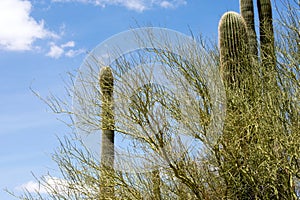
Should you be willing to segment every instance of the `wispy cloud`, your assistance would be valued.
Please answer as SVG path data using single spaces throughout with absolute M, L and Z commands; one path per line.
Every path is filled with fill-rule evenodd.
M 86 52 L 86 50 L 84 49 L 79 49 L 75 50 L 71 49 L 72 50 L 68 50 L 65 54 L 65 56 L 70 57 L 71 58 Z
M 48 30 L 44 26 L 44 20 L 37 21 L 30 15 L 32 6 L 29 0 L 1 0 L 0 3 L 0 49 L 4 50 L 17 51 L 31 50 L 33 47 L 33 43 L 38 39 L 58 37 L 56 34 Z
M 166 1 L 162 1 L 160 4 L 161 7 L 166 8 L 174 8 L 178 5 L 174 4 L 170 3 L 172 2 Z
M 64 50 L 61 46 L 57 46 L 55 43 L 51 43 L 50 45 L 50 49 L 48 53 L 46 55 L 53 58 L 57 58 L 56 59 L 62 56 L 64 52 Z
M 70 47 L 74 47 L 75 46 L 75 42 L 74 41 L 70 41 L 66 43 L 61 45 L 62 48 Z
M 84 3 L 95 4 L 93 5 L 104 7 L 112 5 L 115 6 L 122 6 L 127 8 L 127 9 L 136 11 L 141 12 L 156 7 L 167 8 L 167 9 L 171 8 L 175 8 L 179 6 L 187 4 L 187 0 L 52 0 L 52 2 L 75 2 Z
M 48 53 L 46 55 L 53 58 L 57 59 L 63 56 L 70 57 L 74 57 L 85 52 L 85 50 L 83 49 L 70 49 L 75 47 L 75 42 L 73 41 L 69 41 L 69 42 L 59 45 L 58 45 L 53 42 L 50 43 L 50 49 Z
M 47 192 L 47 190 L 37 182 L 33 181 L 30 181 L 26 183 L 21 185 L 16 188 L 15 189 L 19 191 L 27 191 L 31 193 L 37 193 L 46 194 Z
M 81 190 L 84 194 L 85 193 L 87 192 L 91 194 L 95 194 L 95 190 L 94 189 L 99 187 L 91 187 L 90 185 L 86 185 L 82 186 L 81 183 L 75 184 L 67 181 L 67 180 L 47 175 L 47 176 L 42 177 L 39 182 L 35 181 L 30 181 L 14 188 L 17 191 L 27 191 L 30 193 L 43 195 L 52 194 L 55 192 L 55 194 L 60 194 L 65 196 L 69 196 L 72 200 L 72 194 L 77 194 L 77 196 Z
M 30 181 L 21 185 L 16 187 L 15 190 L 20 191 L 27 191 L 31 193 L 48 194 L 52 193 L 51 192 L 51 189 L 55 189 L 56 192 L 61 193 L 65 192 L 66 191 L 68 187 L 68 183 L 65 180 L 54 177 L 49 176 L 45 176 L 43 179 L 43 184 L 40 183 L 36 181 Z

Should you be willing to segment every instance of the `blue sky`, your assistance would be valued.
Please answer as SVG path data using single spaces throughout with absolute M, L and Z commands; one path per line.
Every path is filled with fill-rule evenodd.
M 134 27 L 150 24 L 154 26 L 161 26 L 188 34 L 192 30 L 195 35 L 201 33 L 205 36 L 217 39 L 218 22 L 223 13 L 230 10 L 238 11 L 238 0 L 230 0 L 214 1 L 210 0 L 64 0 L 0 0 L 0 118 L 0 199 L 14 199 L 1 190 L 5 187 L 17 193 L 21 185 L 34 185 L 32 172 L 38 176 L 43 175 L 56 168 L 55 164 L 51 159 L 51 155 L 58 145 L 57 136 L 62 136 L 71 132 L 66 126 L 56 119 L 58 116 L 52 114 L 45 104 L 38 99 L 30 90 L 30 86 L 43 96 L 47 96 L 50 92 L 59 97 L 64 95 L 64 79 L 68 79 L 67 72 L 73 72 L 78 69 L 87 53 L 110 36 Z

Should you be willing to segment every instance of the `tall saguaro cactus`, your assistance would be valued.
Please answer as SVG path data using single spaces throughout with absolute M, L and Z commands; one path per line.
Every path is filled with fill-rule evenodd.
M 269 0 L 257 0 L 257 4 L 259 17 L 260 27 L 260 37 L 261 55 L 262 65 L 269 68 L 272 67 L 272 69 L 275 65 L 276 61 L 275 55 L 274 38 L 273 22 L 272 17 L 272 12 L 271 1 Z
M 240 199 L 259 199 L 263 198 L 278 199 L 293 199 L 294 188 L 292 178 L 288 171 L 275 167 L 276 173 L 266 182 L 264 179 L 258 186 L 253 179 L 246 179 L 250 177 L 243 168 L 248 170 L 256 167 L 250 162 L 244 162 L 250 157 L 247 146 L 249 141 L 244 139 L 249 137 L 242 135 L 245 133 L 253 133 L 251 123 L 245 122 L 238 119 L 241 118 L 246 119 L 247 112 L 255 112 L 255 109 L 261 107 L 264 113 L 262 119 L 258 118 L 254 120 L 258 120 L 266 121 L 269 126 L 275 126 L 280 124 L 280 106 L 277 100 L 280 90 L 277 85 L 276 76 L 276 59 L 274 41 L 274 36 L 271 0 L 257 0 L 257 5 L 259 17 L 260 47 L 260 56 L 258 56 L 258 50 L 256 38 L 254 19 L 254 9 L 252 0 L 240 0 L 240 7 L 241 15 L 233 12 L 228 12 L 223 15 L 219 24 L 220 70 L 221 75 L 227 91 L 232 92 L 229 94 L 238 97 L 246 97 L 246 102 L 240 102 L 239 98 L 235 98 L 232 102 L 232 96 L 227 96 L 229 106 L 227 112 L 228 116 L 226 119 L 224 129 L 224 138 L 230 140 L 230 135 L 239 134 L 235 138 L 242 141 L 246 141 L 246 143 L 236 142 L 241 145 L 238 153 L 234 152 L 231 155 L 237 155 L 234 162 L 226 165 L 225 169 L 229 176 L 224 178 L 231 196 Z M 284 151 L 280 151 L 270 143 L 269 146 L 281 160 L 287 159 Z M 244 81 L 246 77 L 251 77 L 251 73 L 257 83 L 248 88 L 247 85 L 252 83 Z M 272 137 L 273 133 L 264 130 L 263 133 L 265 138 Z M 260 196 L 260 189 L 264 187 L 264 196 Z M 251 107 L 251 101 L 256 101 L 256 107 Z M 258 90 L 253 96 L 250 88 Z M 242 106 L 247 108 L 245 112 L 238 107 Z M 231 123 L 230 127 L 226 126 L 226 121 Z M 280 127 L 277 134 L 281 134 Z M 234 184 L 239 181 L 238 187 Z M 271 188 L 267 185 L 273 184 Z M 258 60 L 249 59 L 249 57 L 253 58 Z M 243 129 L 239 129 L 242 125 Z M 256 134 L 260 134 L 256 130 Z M 224 141 L 225 146 L 227 141 Z
M 261 69 L 263 77 L 263 88 L 266 94 L 268 92 L 269 88 L 273 88 L 276 87 L 275 69 L 276 65 L 276 61 L 274 41 L 274 33 L 273 26 L 272 11 L 271 0 L 257 0 L 257 4 L 259 17 L 259 21 L 260 27 L 259 25 L 260 35 L 260 52 L 261 64 L 262 68 Z
M 102 110 L 101 114 L 102 122 L 101 126 L 102 132 L 101 166 L 100 189 L 100 195 L 101 199 L 113 199 L 114 197 L 113 171 L 114 161 L 114 124 L 113 101 L 113 92 L 114 80 L 111 68 L 109 67 L 102 67 L 101 69 L 99 78 L 100 78 L 99 82 L 101 90 L 101 96 Z
M 236 150 L 229 148 L 235 140 L 233 139 L 240 140 L 244 137 L 244 131 L 241 127 L 246 123 L 241 117 L 244 111 L 241 106 L 244 101 L 248 101 L 251 95 L 251 84 L 252 68 L 251 64 L 252 60 L 252 56 L 249 50 L 249 42 L 246 23 L 242 16 L 235 12 L 227 12 L 222 17 L 219 24 L 219 37 L 220 59 L 221 66 L 220 67 L 220 72 L 226 89 L 227 97 L 227 117 L 225 120 L 223 136 L 223 147 L 227 149 L 228 152 Z M 251 186 L 247 185 L 246 175 L 237 168 L 243 164 L 242 160 L 246 159 L 247 146 L 241 143 L 237 143 L 238 147 L 241 151 L 236 157 L 234 161 L 227 160 L 225 165 L 221 166 L 223 171 L 225 171 L 231 175 L 225 176 L 224 175 L 227 186 L 228 196 L 234 196 L 238 199 L 242 199 L 255 198 Z
M 261 62 L 262 70 L 263 74 L 264 90 L 264 94 L 268 96 L 273 99 L 267 106 L 273 108 L 271 112 L 269 112 L 272 116 L 276 116 L 280 115 L 280 111 L 278 99 L 278 95 L 280 95 L 280 90 L 276 82 L 276 60 L 275 49 L 274 34 L 272 13 L 272 9 L 271 0 L 257 0 L 257 4 L 260 24 L 260 40 Z M 294 191 L 293 178 L 288 171 L 279 168 L 277 171 L 277 179 L 276 181 L 278 185 L 277 190 L 279 199 L 283 199 L 287 197 L 290 199 L 296 199 L 293 195 Z M 269 123 L 273 124 L 280 123 L 280 121 L 277 117 L 275 120 L 270 120 Z M 285 152 L 278 152 L 278 157 L 283 158 L 285 157 Z M 273 94 L 270 94 L 269 90 L 273 90 Z M 284 159 L 289 159 L 288 157 Z
M 246 23 L 247 30 L 249 37 L 249 44 L 250 52 L 253 56 L 257 58 L 258 52 L 257 45 L 257 41 L 255 27 L 254 15 L 254 11 L 253 0 L 240 0 L 240 9 L 241 15 L 244 19 Z
M 232 89 L 241 89 L 241 85 L 244 80 L 243 76 L 249 72 L 250 64 L 250 57 L 248 47 L 248 38 L 246 25 L 245 21 L 238 13 L 234 12 L 226 12 L 222 17 L 219 24 L 219 42 L 220 50 L 221 68 L 220 66 L 221 75 L 226 86 Z

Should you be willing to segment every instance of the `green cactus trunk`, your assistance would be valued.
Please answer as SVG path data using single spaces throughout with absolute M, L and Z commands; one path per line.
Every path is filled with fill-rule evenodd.
M 274 42 L 274 32 L 273 28 L 272 11 L 271 1 L 269 0 L 258 0 L 257 3 L 258 11 L 259 15 L 260 29 L 260 37 L 261 55 L 262 65 L 269 68 L 271 67 L 275 67 L 276 63 L 275 51 Z
M 252 69 L 252 57 L 248 47 L 249 42 L 246 23 L 242 16 L 234 12 L 227 12 L 222 17 L 219 24 L 219 37 L 220 59 L 220 72 L 225 86 L 227 97 L 227 108 L 223 136 L 223 146 L 228 152 L 237 150 L 234 148 L 229 148 L 235 140 L 243 141 L 244 135 L 246 134 L 242 127 L 246 122 L 241 117 L 245 112 L 243 107 L 241 106 L 246 102 L 250 103 L 249 100 L 252 94 L 251 89 L 251 85 Z M 222 170 L 228 173 L 224 175 L 227 188 L 228 198 L 233 197 L 240 199 L 255 199 L 254 192 L 247 181 L 247 176 L 240 170 L 240 166 L 244 165 L 243 160 L 245 160 L 247 156 L 247 143 L 241 142 L 237 144 L 241 152 L 237 156 L 235 160 L 229 160 L 222 166 Z
M 113 89 L 114 81 L 112 72 L 110 67 L 102 67 L 100 73 L 100 80 L 99 82 L 101 90 L 101 96 L 102 110 L 101 114 L 102 124 L 102 133 L 101 166 L 100 189 L 100 199 L 114 199 L 114 186 L 113 175 L 114 169 L 113 171 L 114 163 L 114 124 L 113 101 Z
M 259 17 L 260 27 L 259 25 L 260 35 L 260 53 L 261 65 L 262 65 L 261 69 L 263 77 L 263 84 L 264 82 L 263 88 L 266 94 L 270 89 L 268 88 L 277 86 L 276 85 L 276 73 L 275 75 L 276 61 L 274 41 L 274 32 L 273 27 L 272 10 L 271 1 L 269 0 L 257 0 L 257 4 Z
M 219 24 L 219 37 L 220 59 L 221 65 L 220 72 L 224 83 L 226 87 L 235 90 L 239 90 L 241 91 L 246 89 L 244 83 L 246 78 L 251 72 L 251 62 L 250 55 L 248 47 L 249 42 L 247 32 L 246 24 L 244 20 L 238 13 L 232 12 L 226 12 L 222 17 Z
M 276 74 L 276 60 L 275 47 L 274 34 L 272 13 L 272 9 L 271 0 L 257 0 L 257 4 L 259 16 L 260 26 L 260 42 L 261 60 L 263 80 L 264 86 L 263 84 L 264 95 L 268 98 L 272 99 L 266 107 L 266 111 L 268 111 L 270 118 L 270 124 L 281 124 L 280 117 L 280 104 L 279 100 L 280 90 L 279 86 L 277 85 Z M 293 184 L 293 179 L 289 172 L 282 169 L 278 169 L 277 174 L 277 179 L 276 181 L 278 194 L 277 199 L 296 199 L 293 195 L 295 191 L 295 188 Z M 284 158 L 285 152 L 278 152 L 278 157 Z M 272 94 L 268 91 L 273 91 L 273 94 Z
M 257 58 L 258 53 L 257 42 L 257 38 L 255 28 L 254 15 L 254 11 L 253 0 L 240 0 L 240 10 L 241 14 L 244 19 L 246 23 L 247 30 L 249 37 L 249 46 L 250 52 L 256 60 Z

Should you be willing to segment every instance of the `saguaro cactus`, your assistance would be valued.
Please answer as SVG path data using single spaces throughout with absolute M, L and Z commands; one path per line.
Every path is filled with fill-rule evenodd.
M 259 17 L 260 27 L 260 36 L 261 54 L 262 64 L 269 67 L 274 67 L 276 60 L 275 62 L 274 34 L 273 26 L 272 13 L 272 9 L 270 0 L 257 0 L 257 4 Z
M 219 24 L 219 37 L 220 57 L 221 61 L 220 72 L 224 82 L 225 86 L 232 89 L 236 89 L 240 88 L 243 80 L 243 75 L 247 74 L 246 71 L 249 71 L 250 63 L 250 57 L 248 49 L 248 38 L 246 25 L 245 21 L 238 13 L 234 12 L 226 12 L 222 17 Z
M 266 92 L 271 86 L 271 88 L 275 86 L 276 87 L 275 69 L 276 65 L 275 47 L 274 44 L 274 32 L 273 27 L 272 10 L 271 1 L 269 0 L 257 0 L 257 5 L 258 9 L 259 19 L 260 27 L 259 25 L 260 35 L 260 55 L 263 75 L 264 89 Z
M 258 52 L 257 45 L 257 41 L 255 28 L 254 15 L 254 11 L 253 0 L 240 0 L 240 10 L 241 14 L 244 19 L 246 23 L 247 30 L 249 37 L 249 46 L 250 52 L 253 56 L 257 58 Z
M 261 61 L 262 69 L 265 95 L 269 96 L 273 100 L 269 103 L 269 107 L 273 108 L 271 114 L 273 116 L 277 116 L 280 111 L 278 99 L 277 95 L 280 95 L 280 90 L 276 82 L 276 60 L 274 38 L 273 22 L 272 13 L 272 6 L 270 0 L 257 0 L 257 4 L 260 24 L 260 39 Z M 278 168 L 277 175 L 277 179 L 276 181 L 278 186 L 276 189 L 278 192 L 278 198 L 281 199 L 289 198 L 290 199 L 296 199 L 293 195 L 295 189 L 293 183 L 293 179 L 289 172 Z M 277 119 L 273 120 L 270 120 L 273 124 L 281 122 Z M 278 152 L 278 156 L 284 158 L 284 152 Z M 273 95 L 269 93 L 270 90 L 273 91 Z
M 259 17 L 260 43 L 260 57 L 256 56 L 258 51 L 256 37 L 254 21 L 254 9 L 252 0 L 240 0 L 241 17 L 239 14 L 232 12 L 225 13 L 220 20 L 219 29 L 220 60 L 221 62 L 220 71 L 227 90 L 231 91 L 231 95 L 236 96 L 240 95 L 247 98 L 246 103 L 238 104 L 240 98 L 235 98 L 235 101 L 231 101 L 231 96 L 227 97 L 229 106 L 227 112 L 229 115 L 226 119 L 224 129 L 225 139 L 228 139 L 228 134 L 243 134 L 244 132 L 238 129 L 239 125 L 244 123 L 236 118 L 246 118 L 242 110 L 238 109 L 240 105 L 250 108 L 247 112 L 251 112 L 255 111 L 255 107 L 251 108 L 251 101 L 256 101 L 255 97 L 251 96 L 251 92 L 245 85 L 244 79 L 250 75 L 256 74 L 255 81 L 259 82 L 251 87 L 258 90 L 255 95 L 260 95 L 255 106 L 260 107 L 256 104 L 262 102 L 262 108 L 265 114 L 263 120 L 267 121 L 270 126 L 279 124 L 280 106 L 276 96 L 281 93 L 276 81 L 276 61 L 274 41 L 274 36 L 271 0 L 257 0 L 257 5 Z M 259 199 L 263 198 L 278 199 L 294 199 L 293 195 L 294 191 L 293 181 L 289 172 L 279 168 L 275 170 L 277 174 L 272 178 L 266 182 L 262 181 L 260 186 L 256 184 L 254 179 L 250 181 L 245 179 L 248 173 L 239 172 L 232 164 L 234 164 L 242 168 L 256 167 L 245 163 L 249 155 L 247 149 L 241 146 L 240 150 L 240 154 L 233 153 L 240 162 L 232 163 L 225 169 L 230 174 L 225 181 L 227 183 L 229 193 L 239 199 Z M 278 158 L 285 159 L 285 153 L 277 150 L 275 145 L 273 151 L 277 153 Z M 251 128 L 251 124 L 244 126 L 250 128 L 247 132 L 252 134 Z M 226 125 L 226 121 L 231 121 L 232 128 Z M 263 196 L 259 193 L 261 188 L 265 188 Z M 249 55 L 253 58 L 257 58 L 257 61 L 249 60 Z M 235 182 L 239 182 L 239 187 L 235 187 Z M 267 186 L 272 182 L 271 189 Z M 236 112 L 239 116 L 230 114 Z M 268 135 L 268 130 L 263 132 Z M 252 69 L 252 66 L 258 68 Z M 278 134 L 281 134 L 279 129 Z M 254 183 L 252 188 L 251 183 Z
M 109 67 L 102 67 L 101 69 L 99 78 L 100 78 L 99 82 L 101 90 L 101 96 L 102 110 L 101 114 L 102 122 L 101 126 L 102 132 L 101 167 L 100 194 L 101 199 L 113 199 L 114 195 L 113 173 L 114 157 L 114 124 L 113 101 L 113 92 L 114 80 L 111 68 Z
M 241 127 L 246 123 L 241 116 L 244 111 L 240 105 L 251 96 L 251 88 L 249 80 L 251 80 L 252 73 L 251 64 L 252 57 L 248 47 L 249 42 L 246 23 L 240 14 L 233 12 L 227 12 L 222 17 L 219 24 L 219 37 L 220 59 L 220 71 L 226 89 L 227 97 L 227 117 L 225 120 L 223 136 L 223 144 L 227 151 L 236 151 L 236 148 L 230 149 L 234 138 L 241 141 L 244 136 L 244 131 Z M 238 147 L 242 152 L 236 155 L 236 160 L 227 160 L 225 165 L 221 166 L 223 171 L 226 171 L 229 175 L 225 177 L 229 197 L 230 195 L 234 196 L 238 199 L 243 199 L 254 198 L 252 187 L 247 185 L 247 179 L 245 174 L 238 167 L 244 159 L 246 159 L 247 146 L 241 143 L 237 143 Z

